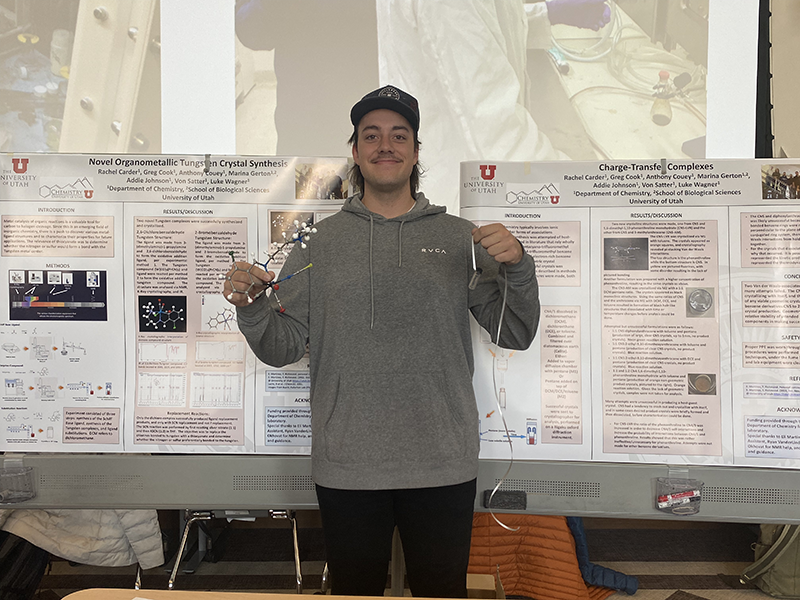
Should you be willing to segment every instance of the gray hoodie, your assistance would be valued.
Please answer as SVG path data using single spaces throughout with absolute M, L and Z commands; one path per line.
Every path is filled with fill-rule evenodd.
M 281 366 L 298 361 L 309 347 L 310 361 L 312 428 L 312 477 L 318 485 L 340 489 L 389 489 L 446 486 L 476 478 L 479 448 L 478 414 L 472 385 L 473 363 L 469 311 L 495 340 L 506 278 L 507 298 L 499 344 L 510 349 L 528 349 L 537 331 L 540 307 L 533 259 L 527 254 L 519 264 L 501 268 L 480 245 L 475 246 L 478 265 L 484 271 L 475 291 L 468 288 L 472 273 L 472 222 L 447 214 L 444 207 L 431 205 L 421 193 L 411 211 L 391 220 L 367 210 L 358 195 L 348 198 L 340 212 L 319 222 L 305 250 L 295 245 L 282 270 L 290 274 L 312 262 L 313 267 L 280 285 L 278 295 L 286 312 L 280 313 L 274 298 L 263 297 L 238 311 L 239 326 L 257 357 L 269 365 Z

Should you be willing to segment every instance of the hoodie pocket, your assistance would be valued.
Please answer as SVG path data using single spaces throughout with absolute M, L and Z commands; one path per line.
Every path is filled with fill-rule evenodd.
M 325 427 L 326 454 L 329 461 L 336 463 L 374 465 L 388 462 L 427 463 L 462 459 L 468 447 L 465 437 L 477 435 L 453 410 L 457 405 L 448 395 L 441 372 L 426 372 L 404 373 L 364 373 L 341 377 L 335 407 Z M 469 396 L 463 402 L 474 402 Z

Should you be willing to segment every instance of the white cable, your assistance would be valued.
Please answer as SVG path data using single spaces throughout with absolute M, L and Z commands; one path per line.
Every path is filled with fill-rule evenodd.
M 507 276 L 504 272 L 504 286 L 502 304 L 497 329 L 497 335 L 494 342 L 496 351 L 493 356 L 493 366 L 492 370 L 493 388 L 495 396 L 496 405 L 498 413 L 501 417 L 504 429 L 509 446 L 510 452 L 510 457 L 507 470 L 492 491 L 487 502 L 490 513 L 492 517 L 498 525 L 511 532 L 518 532 L 520 528 L 513 528 L 500 521 L 495 514 L 491 506 L 493 497 L 506 480 L 513 466 L 514 462 L 513 441 L 510 435 L 505 416 L 501 406 L 499 392 L 497 388 L 495 375 L 496 371 L 495 365 L 500 349 L 499 342 L 506 306 L 508 285 Z

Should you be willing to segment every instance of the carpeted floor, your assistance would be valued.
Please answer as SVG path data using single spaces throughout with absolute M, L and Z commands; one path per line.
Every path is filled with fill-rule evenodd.
M 751 545 L 756 540 L 757 528 L 743 524 L 629 520 L 592 518 L 584 520 L 589 546 L 590 559 L 594 562 L 639 578 L 640 588 L 634 597 L 638 600 L 748 600 L 770 597 L 758 590 L 742 586 L 738 580 L 738 573 L 753 560 Z M 206 558 L 192 574 L 179 573 L 175 589 L 205 590 L 293 592 L 295 588 L 292 535 L 288 522 L 259 519 L 248 523 L 215 520 L 209 523 L 213 541 Z M 75 590 L 98 587 L 134 587 L 135 568 L 103 568 L 75 565 L 56 559 L 42 581 L 38 594 L 39 600 L 57 600 Z M 324 546 L 317 514 L 312 511 L 298 512 L 299 540 L 305 592 L 319 591 L 324 563 Z M 169 575 L 164 566 L 144 572 L 143 589 L 166 589 Z M 175 527 L 166 529 L 167 550 L 172 554 L 177 546 L 177 514 L 162 514 L 162 524 L 175 522 Z M 614 600 L 630 597 L 621 592 L 610 597 Z

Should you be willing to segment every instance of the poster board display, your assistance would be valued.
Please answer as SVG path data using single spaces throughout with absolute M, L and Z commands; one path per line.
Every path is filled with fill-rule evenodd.
M 482 458 L 507 459 L 509 438 L 519 459 L 780 467 L 800 467 L 798 352 L 800 337 L 798 315 L 800 166 L 786 161 L 660 161 L 462 164 L 462 215 L 476 222 L 504 222 L 536 259 L 542 300 L 541 330 L 529 351 L 510 352 L 495 347 L 477 328 L 473 333 Z M 296 221 L 314 223 L 337 211 L 348 191 L 346 159 L 173 156 L 3 155 L 0 159 L 1 272 L 6 281 L 0 307 L 0 365 L 5 385 L 0 405 L 0 450 L 32 452 L 106 452 L 307 454 L 310 449 L 308 358 L 280 370 L 264 366 L 250 354 L 219 288 L 231 259 L 262 255 Z M 278 255 L 269 268 L 279 271 L 283 259 Z

